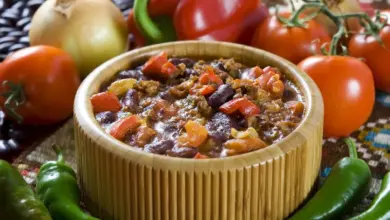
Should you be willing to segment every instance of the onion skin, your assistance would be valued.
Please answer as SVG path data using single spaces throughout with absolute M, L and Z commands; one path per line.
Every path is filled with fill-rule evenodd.
M 71 55 L 77 64 L 80 73 L 83 78 L 88 75 L 91 71 L 106 61 L 128 50 L 128 33 L 127 24 L 125 19 L 118 8 L 110 0 L 48 0 L 41 5 L 34 15 L 32 21 L 29 34 L 31 45 L 49 45 L 63 49 Z

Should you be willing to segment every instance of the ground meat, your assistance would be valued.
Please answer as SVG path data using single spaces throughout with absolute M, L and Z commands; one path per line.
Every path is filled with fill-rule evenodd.
M 209 105 L 205 97 L 203 96 L 196 96 L 195 99 L 195 104 L 197 107 L 197 111 L 198 109 L 199 113 L 205 117 L 210 117 L 213 111 L 213 110 Z
M 136 136 L 136 142 L 137 146 L 142 147 L 143 147 L 153 139 L 153 137 L 158 133 L 152 129 L 146 126 L 142 126 L 138 128 Z
M 145 92 L 148 96 L 155 96 L 158 92 L 160 84 L 160 82 L 152 80 L 142 80 L 140 81 L 134 85 L 134 89 Z
M 189 91 L 194 84 L 194 82 L 190 80 L 186 81 L 185 81 L 180 84 L 169 89 L 169 93 L 173 96 L 177 97 L 178 98 L 185 98 L 189 93 Z

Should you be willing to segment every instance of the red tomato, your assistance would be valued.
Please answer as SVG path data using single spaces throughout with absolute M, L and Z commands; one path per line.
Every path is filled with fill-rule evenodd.
M 79 74 L 76 65 L 70 56 L 62 50 L 54 47 L 46 46 L 35 46 L 20 50 L 7 57 L 4 62 L 0 65 L 0 82 L 10 82 L 0 87 L 0 93 L 9 93 L 15 85 L 20 86 L 22 92 L 26 98 L 24 103 L 15 107 L 15 112 L 23 118 L 23 123 L 28 124 L 49 124 L 58 122 L 67 118 L 72 114 L 74 98 L 80 82 Z M 6 98 L 0 96 L 0 105 L 7 115 L 11 117 L 11 113 L 5 107 Z
M 321 45 L 331 40 L 328 33 L 325 28 L 317 23 L 313 20 L 306 22 L 307 28 L 295 27 L 287 27 L 279 21 L 279 20 L 275 15 L 268 18 L 258 26 L 252 40 L 252 46 L 265 50 L 280 56 L 296 64 L 305 58 L 313 55 L 314 52 L 320 53 Z M 291 15 L 285 12 L 280 15 L 287 18 Z
M 343 56 L 312 56 L 299 63 L 298 67 L 308 74 L 316 83 L 320 90 L 323 96 L 325 109 L 324 128 L 324 137 L 343 137 L 348 136 L 366 122 L 372 111 L 375 99 L 375 91 L 372 73 L 366 64 L 356 58 Z
M 355 35 L 351 40 L 349 44 L 349 49 L 350 55 L 359 58 L 363 58 L 366 63 L 370 68 L 374 75 L 375 84 L 377 88 L 386 92 L 390 92 L 390 64 L 389 66 L 390 58 L 390 20 L 388 20 L 387 25 L 380 31 L 379 35 L 383 42 L 385 47 L 381 46 L 376 40 L 375 36 L 368 36 L 360 34 Z M 381 13 L 390 18 L 390 11 L 386 11 Z M 362 29 L 361 31 L 362 33 L 366 30 Z

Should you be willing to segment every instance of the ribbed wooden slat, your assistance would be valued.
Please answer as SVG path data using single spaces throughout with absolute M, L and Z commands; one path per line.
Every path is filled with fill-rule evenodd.
M 89 77 L 85 79 L 78 92 L 75 103 L 75 130 L 78 173 L 85 203 L 91 212 L 102 219 L 169 220 L 202 220 L 227 219 L 242 220 L 263 219 L 278 220 L 288 216 L 305 199 L 312 187 L 320 168 L 323 118 L 323 102 L 318 89 L 308 76 L 298 71 L 294 65 L 276 56 L 260 50 L 240 45 L 217 42 L 209 42 L 187 41 L 156 45 L 129 52 L 110 61 L 95 70 Z M 299 127 L 291 134 L 280 142 L 261 150 L 229 158 L 199 160 L 174 158 L 140 152 L 112 138 L 100 128 L 93 115 L 89 97 L 96 92 L 101 84 L 112 77 L 116 72 L 146 59 L 164 49 L 169 55 L 197 57 L 233 57 L 238 61 L 249 65 L 276 66 L 298 85 L 305 98 L 306 110 L 304 119 Z

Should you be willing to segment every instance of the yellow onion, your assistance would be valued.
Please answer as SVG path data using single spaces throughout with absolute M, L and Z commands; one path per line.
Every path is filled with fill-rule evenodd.
M 358 0 L 324 0 L 324 2 L 332 12 L 336 15 L 363 12 L 363 9 L 362 9 Z M 317 16 L 315 20 L 319 23 L 325 26 L 330 34 L 333 35 L 337 32 L 337 28 L 336 26 L 326 15 L 320 14 L 321 15 Z M 348 22 L 346 22 L 347 27 L 349 31 L 356 32 L 360 27 L 359 21 L 358 20 L 353 18 L 354 19 L 348 19 Z M 305 12 L 313 12 L 317 9 L 309 9 Z
M 61 48 L 69 53 L 77 63 L 80 73 L 84 77 L 88 74 L 95 68 L 104 62 L 124 52 L 128 49 L 128 31 L 126 21 L 118 8 L 109 0 L 48 0 L 42 4 L 33 17 L 29 34 L 31 45 L 49 45 Z

